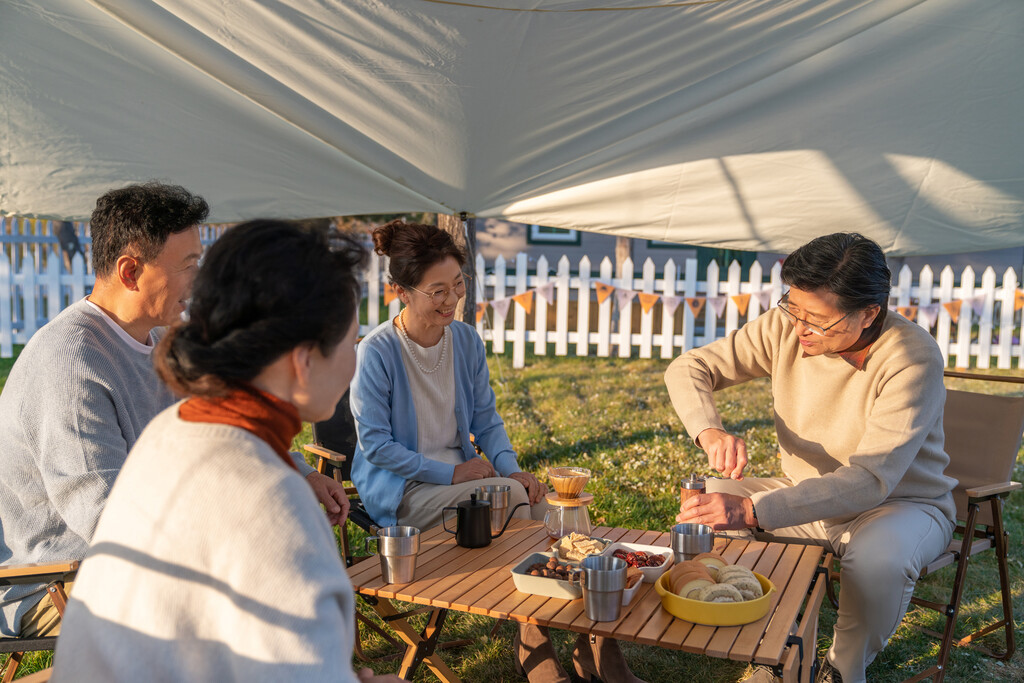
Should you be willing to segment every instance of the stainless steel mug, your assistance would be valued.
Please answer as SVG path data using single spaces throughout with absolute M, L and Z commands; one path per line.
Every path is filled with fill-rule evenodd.
M 367 537 L 364 541 L 364 550 L 368 548 L 369 542 L 377 541 L 383 580 L 387 583 L 401 584 L 411 582 L 414 578 L 416 559 L 419 550 L 420 540 L 420 531 L 417 527 L 405 526 L 392 526 L 378 529 L 375 536 Z
M 479 500 L 490 502 L 490 531 L 492 536 L 500 534 L 505 525 L 506 511 L 509 505 L 511 485 L 487 485 L 476 488 L 476 493 Z
M 675 561 L 680 562 L 690 560 L 702 553 L 710 552 L 714 544 L 714 536 L 713 529 L 707 525 L 692 523 L 685 523 L 672 526 L 672 545 Z
M 585 615 L 593 621 L 613 621 L 619 618 L 623 594 L 625 586 L 627 563 L 619 558 L 608 556 L 588 556 L 582 561 L 580 569 L 574 570 L 573 581 L 578 579 L 582 587 Z

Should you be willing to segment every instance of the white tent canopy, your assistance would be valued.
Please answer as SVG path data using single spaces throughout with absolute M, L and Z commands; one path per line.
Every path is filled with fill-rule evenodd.
M 112 187 L 153 177 L 178 183 L 208 198 L 216 222 L 260 216 L 317 216 L 416 211 L 456 212 L 629 236 L 746 249 L 787 251 L 817 235 L 844 229 L 868 233 L 893 255 L 968 251 L 1024 245 L 1024 7 L 1021 0 L 722 0 L 675 2 L 664 0 L 220 0 L 211 3 L 192 0 L 10 0 L 0 5 L 0 213 L 59 218 L 87 218 L 97 196 Z

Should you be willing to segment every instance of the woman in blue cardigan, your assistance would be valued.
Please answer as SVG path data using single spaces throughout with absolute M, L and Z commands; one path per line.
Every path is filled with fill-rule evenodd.
M 529 473 L 520 470 L 502 420 L 495 410 L 495 395 L 490 385 L 484 345 L 473 327 L 454 320 L 455 309 L 470 280 L 462 271 L 466 258 L 449 234 L 434 226 L 393 221 L 372 231 L 376 253 L 390 257 L 389 277 L 397 295 L 405 306 L 398 316 L 378 326 L 358 344 L 356 374 L 349 397 L 359 439 L 353 459 L 352 478 L 371 517 L 380 525 L 409 525 L 424 529 L 440 523 L 442 508 L 467 499 L 477 486 L 502 484 L 511 486 L 510 507 L 525 501 L 531 505 L 517 509 L 516 515 L 541 520 L 548 506 L 543 498 L 548 488 Z M 569 681 L 544 628 L 521 624 L 515 646 L 517 668 L 532 681 Z M 582 635 L 573 656 L 578 673 L 599 675 L 606 681 L 638 681 L 630 676 L 616 642 L 600 639 L 593 645 Z M 478 456 L 470 435 L 487 458 Z

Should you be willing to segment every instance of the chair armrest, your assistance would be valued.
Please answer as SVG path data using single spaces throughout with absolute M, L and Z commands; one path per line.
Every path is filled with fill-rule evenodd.
M 1021 489 L 1022 485 L 1017 482 L 1010 481 L 1008 482 L 990 484 L 965 490 L 965 492 L 970 499 L 986 499 L 991 497 L 1004 495 Z
M 347 456 L 327 448 L 314 444 L 304 444 L 303 449 L 319 457 L 330 461 L 339 463 L 347 461 Z
M 0 585 L 46 583 L 64 578 L 65 576 L 78 570 L 80 564 L 79 560 L 69 562 L 43 563 L 35 563 L 19 565 L 6 565 L 0 566 Z

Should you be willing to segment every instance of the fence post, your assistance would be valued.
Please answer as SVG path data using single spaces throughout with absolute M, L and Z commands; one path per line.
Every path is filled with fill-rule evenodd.
M 13 354 L 13 327 L 12 304 L 14 292 L 11 264 L 6 253 L 0 249 L 0 358 L 11 358 Z
M 534 353 L 538 356 L 546 356 L 547 342 L 547 311 L 549 302 L 540 292 L 540 288 L 549 282 L 549 268 L 546 256 L 542 255 L 537 260 L 535 287 L 538 291 L 535 295 L 534 305 L 535 325 Z
M 35 259 L 31 251 L 28 251 L 22 261 L 22 270 L 20 278 L 15 272 L 15 280 L 20 279 L 23 305 L 23 323 L 20 338 L 21 343 L 26 343 L 37 330 L 39 313 L 38 308 L 39 297 L 38 278 L 36 271 Z
M 944 362 L 944 367 L 948 367 L 950 353 L 952 348 L 950 336 L 952 320 L 947 310 L 942 304 L 952 302 L 954 290 L 954 274 L 952 268 L 947 264 L 940 273 L 940 281 L 938 299 L 940 303 L 939 315 L 937 325 L 936 336 Z
M 555 290 L 556 308 L 555 355 L 565 357 L 568 353 L 569 329 L 570 271 L 570 262 L 564 254 L 558 261 Z
M 1013 268 L 1008 267 L 1004 274 L 1001 288 L 997 296 L 1000 306 L 999 339 L 997 353 L 997 368 L 1002 369 L 1010 369 L 1012 365 L 1012 346 L 1014 327 L 1015 301 L 1015 295 L 1017 287 L 1017 275 Z M 1024 336 L 1024 324 L 1022 324 L 1022 336 Z M 1024 368 L 1024 359 L 1019 367 Z
M 501 312 L 495 309 L 492 328 L 492 352 L 498 355 L 504 354 L 505 338 L 505 327 L 508 308 Z M 506 277 L 507 269 L 506 262 L 503 256 L 499 255 L 495 260 L 494 269 L 494 286 L 493 301 L 506 298 Z
M 513 332 L 513 368 L 519 369 L 525 367 L 526 325 L 526 310 L 514 301 L 511 305 L 515 310 Z M 515 291 L 516 295 L 524 293 L 527 289 L 527 256 L 526 252 L 519 252 L 516 257 Z
M 609 295 L 598 307 L 598 326 L 597 353 L 599 357 L 606 357 L 610 356 L 611 336 L 610 332 L 612 307 L 614 300 L 614 295 Z M 602 281 L 609 284 L 613 282 L 612 271 L 612 264 L 609 258 L 605 257 L 600 264 L 599 275 Z
M 683 339 L 681 349 L 685 352 L 695 347 L 695 333 L 697 317 L 693 313 L 685 300 L 686 298 L 692 298 L 697 296 L 697 277 L 698 261 L 694 258 L 685 260 L 683 290 L 682 294 L 684 301 L 680 304 L 684 307 L 683 318 Z M 705 301 L 704 310 L 708 308 L 706 299 Z
M 933 304 L 933 287 L 934 279 L 933 272 L 930 267 L 926 264 L 922 269 L 919 276 L 918 295 L 918 310 L 917 321 L 918 325 L 925 329 L 931 334 L 931 329 L 933 325 L 937 320 L 938 316 L 931 316 L 927 313 L 925 313 L 925 309 Z
M 619 306 L 619 327 L 618 340 L 619 358 L 630 358 L 632 350 L 632 317 L 633 297 L 630 297 L 626 306 Z M 626 258 L 623 262 L 617 285 L 625 291 L 634 292 L 633 283 L 633 262 L 631 258 Z M 626 298 L 621 299 L 616 295 L 617 304 Z
M 994 298 L 996 281 L 996 275 L 993 267 L 987 267 L 982 273 L 982 295 L 984 299 L 979 307 L 980 311 L 976 367 L 980 369 L 990 368 L 992 347 Z
M 971 306 L 961 304 L 957 325 L 957 340 L 956 363 L 957 367 L 970 368 L 972 319 L 973 311 Z M 974 296 L 975 274 L 972 266 L 966 266 L 962 273 L 959 300 L 967 302 Z
M 748 322 L 757 318 L 761 313 L 761 297 L 764 289 L 763 278 L 763 270 L 761 265 L 757 260 L 750 266 L 748 281 L 748 291 L 750 298 L 748 305 L 747 320 Z M 770 302 L 765 307 L 766 311 L 770 305 Z
M 671 313 L 668 312 L 669 308 L 665 303 L 663 298 L 661 305 L 661 357 L 667 359 L 672 358 L 675 352 L 676 340 L 676 312 L 681 307 L 686 308 L 686 303 L 678 303 Z M 665 297 L 676 297 L 676 262 L 670 258 L 665 264 L 665 269 L 662 275 L 661 290 Z
M 60 312 L 64 307 L 64 301 L 61 284 L 61 275 L 62 259 L 55 258 L 51 253 L 47 261 L 45 277 L 44 280 L 46 316 L 47 321 L 52 321 Z
M 712 298 L 718 296 L 720 287 L 719 276 L 719 266 L 715 260 L 711 260 L 707 267 L 706 274 L 706 294 L 707 300 L 704 307 L 705 319 L 704 335 L 702 339 L 702 345 L 708 344 L 715 340 L 717 336 L 717 322 L 718 316 L 711 301 Z
M 639 358 L 652 358 L 653 328 L 654 306 L 644 313 L 642 302 L 641 303 L 640 349 Z M 651 258 L 646 258 L 642 270 L 642 292 L 653 295 L 655 284 L 655 266 Z
M 727 297 L 726 308 L 726 323 L 725 334 L 727 335 L 736 330 L 740 326 L 739 319 L 739 311 L 733 297 L 741 293 L 741 285 L 742 269 L 738 261 L 734 260 L 729 266 L 727 272 L 726 293 Z
M 585 254 L 581 259 L 579 265 L 577 305 L 577 332 L 576 355 L 580 357 L 585 357 L 589 355 L 590 335 L 591 285 L 591 262 Z

